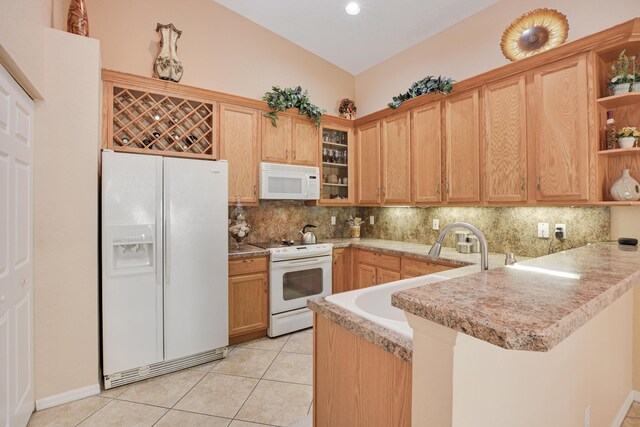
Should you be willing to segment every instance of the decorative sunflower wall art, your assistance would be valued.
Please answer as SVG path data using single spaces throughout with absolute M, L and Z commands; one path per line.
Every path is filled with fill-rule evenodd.
M 510 24 L 504 31 L 501 42 L 501 49 L 506 58 L 514 62 L 534 55 L 563 44 L 567 39 L 569 28 L 567 17 L 563 14 L 554 9 L 540 8 L 527 13 L 523 15 Z

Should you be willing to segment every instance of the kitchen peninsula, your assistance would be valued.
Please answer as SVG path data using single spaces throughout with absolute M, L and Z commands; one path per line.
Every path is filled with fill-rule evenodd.
M 411 419 L 397 425 L 429 426 L 438 425 L 467 426 L 564 426 L 583 425 L 585 417 L 595 425 L 606 425 L 619 418 L 620 407 L 631 397 L 632 329 L 632 286 L 640 281 L 640 261 L 636 252 L 614 244 L 595 244 L 518 263 L 513 267 L 501 267 L 395 293 L 392 298 L 393 305 L 404 310 L 413 330 L 413 342 L 406 347 L 411 375 Z M 316 312 L 316 323 L 328 320 L 378 346 L 402 356 L 395 345 L 385 346 L 363 332 L 369 323 L 355 318 L 351 313 L 326 301 L 310 304 Z M 380 325 L 372 325 L 374 337 L 387 336 L 389 342 L 399 341 L 398 335 L 391 332 L 381 333 Z M 390 376 L 395 382 L 397 370 L 390 369 L 383 374 L 368 374 Z M 349 327 L 358 323 L 360 330 Z

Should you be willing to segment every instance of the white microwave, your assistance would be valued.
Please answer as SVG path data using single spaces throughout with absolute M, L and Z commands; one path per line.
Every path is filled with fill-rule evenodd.
M 260 199 L 299 200 L 318 200 L 320 197 L 320 190 L 319 167 L 313 167 L 268 163 L 260 163 Z

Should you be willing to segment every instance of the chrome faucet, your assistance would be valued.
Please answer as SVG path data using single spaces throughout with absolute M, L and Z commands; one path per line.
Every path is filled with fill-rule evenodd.
M 452 229 L 459 228 L 464 228 L 470 231 L 477 236 L 480 244 L 481 262 L 481 272 L 489 269 L 488 260 L 488 247 L 486 238 L 480 229 L 471 224 L 463 222 L 454 222 L 445 226 L 432 247 L 429 252 L 429 256 L 433 258 L 438 258 L 440 255 L 443 241 L 446 236 Z

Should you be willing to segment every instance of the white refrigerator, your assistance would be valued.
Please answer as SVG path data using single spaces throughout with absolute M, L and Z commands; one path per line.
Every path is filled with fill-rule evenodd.
M 228 253 L 227 234 L 228 200 L 228 162 L 177 158 L 103 151 L 102 156 L 102 302 L 102 332 L 103 376 L 105 389 L 173 371 L 224 357 L 228 343 Z

